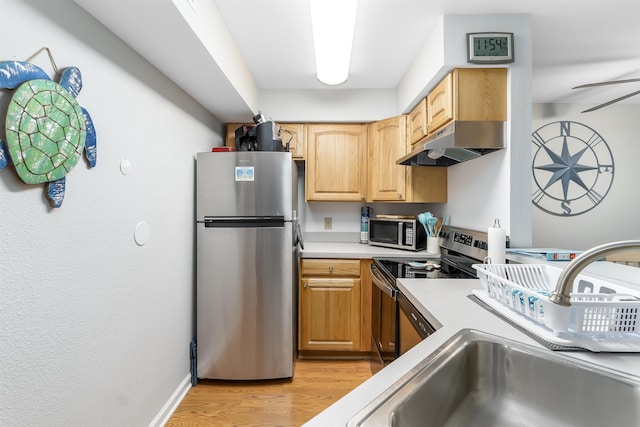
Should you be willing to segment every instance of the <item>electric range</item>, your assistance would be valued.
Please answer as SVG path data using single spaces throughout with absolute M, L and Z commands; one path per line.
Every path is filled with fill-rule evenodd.
M 374 258 L 371 265 L 372 287 L 372 340 L 382 366 L 392 361 L 435 330 L 399 290 L 396 284 L 397 279 L 411 278 L 424 279 L 473 279 L 477 277 L 472 265 L 484 262 L 488 255 L 488 235 L 486 231 L 479 231 L 444 225 L 440 233 L 440 258 L 425 259 L 418 256 L 410 256 L 398 258 Z M 380 367 L 373 364 L 374 371 Z M 416 269 L 415 262 L 420 264 Z M 410 330 L 412 325 L 414 330 Z

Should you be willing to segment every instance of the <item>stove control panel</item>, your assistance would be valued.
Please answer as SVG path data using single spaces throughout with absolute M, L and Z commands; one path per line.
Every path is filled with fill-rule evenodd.
M 450 226 L 443 226 L 441 234 L 442 240 L 441 246 L 449 250 L 460 253 L 482 262 L 487 255 L 488 249 L 488 236 L 487 232 L 467 229 Z
M 467 246 L 472 246 L 473 238 L 473 236 L 459 232 L 456 231 L 453 236 L 453 241 Z
M 488 243 L 484 241 L 480 240 L 476 240 L 473 244 L 473 246 L 482 249 L 488 249 Z

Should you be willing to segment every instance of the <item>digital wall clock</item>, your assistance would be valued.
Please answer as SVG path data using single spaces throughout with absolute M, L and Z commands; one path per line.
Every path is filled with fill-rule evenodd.
M 479 32 L 475 33 L 467 33 L 467 63 L 486 64 L 510 63 L 514 61 L 514 52 L 513 33 L 499 32 Z

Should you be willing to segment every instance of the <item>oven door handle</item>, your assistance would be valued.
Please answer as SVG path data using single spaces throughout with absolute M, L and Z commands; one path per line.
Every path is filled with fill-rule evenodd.
M 384 293 L 395 300 L 398 290 L 391 286 L 386 279 L 375 265 L 371 264 L 370 269 L 372 282 Z

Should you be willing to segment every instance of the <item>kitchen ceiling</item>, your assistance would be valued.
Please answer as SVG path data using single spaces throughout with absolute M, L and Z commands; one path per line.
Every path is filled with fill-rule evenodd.
M 594 106 L 640 89 L 640 82 L 584 89 L 571 90 L 576 85 L 601 81 L 640 78 L 640 25 L 636 22 L 640 12 L 640 0 L 360 0 L 349 79 L 337 87 L 324 86 L 316 80 L 308 0 L 73 0 L 169 77 L 224 123 L 245 120 L 258 110 L 258 94 L 264 92 L 276 93 L 280 90 L 320 89 L 328 93 L 348 89 L 395 89 L 442 15 L 527 14 L 531 16 L 533 68 L 532 73 L 532 99 L 534 103 L 576 103 Z M 640 103 L 639 95 L 622 102 Z
M 596 88 L 572 90 L 573 86 L 586 83 L 619 79 L 640 78 L 640 26 L 637 21 L 640 11 L 640 1 L 636 0 L 360 0 L 354 39 L 349 81 L 337 87 L 324 86 L 316 80 L 308 1 L 304 0 L 213 0 L 216 5 L 251 72 L 260 90 L 305 89 L 323 89 L 330 90 L 395 88 L 441 15 L 452 14 L 497 14 L 526 13 L 532 16 L 533 52 L 533 71 L 532 96 L 535 103 L 558 102 L 597 104 L 640 89 L 640 82 Z M 640 95 L 623 102 L 640 103 Z M 207 0 L 189 0 L 196 3 Z

